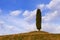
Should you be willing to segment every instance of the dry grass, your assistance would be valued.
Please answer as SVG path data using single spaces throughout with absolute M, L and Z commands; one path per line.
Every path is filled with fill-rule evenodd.
M 36 32 L 38 31 L 34 31 L 34 32 L 25 33 L 21 34 L 17 34 L 11 35 L 0 36 L 0 40 L 60 40 L 60 34 L 51 34 L 46 32 L 40 31 Z

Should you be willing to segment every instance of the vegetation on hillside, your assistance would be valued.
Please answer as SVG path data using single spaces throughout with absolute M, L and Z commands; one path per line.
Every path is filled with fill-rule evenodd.
M 46 32 L 40 31 L 34 31 L 36 32 L 32 32 L 20 34 L 8 35 L 4 36 L 0 36 L 0 40 L 60 40 L 60 34 L 50 34 Z

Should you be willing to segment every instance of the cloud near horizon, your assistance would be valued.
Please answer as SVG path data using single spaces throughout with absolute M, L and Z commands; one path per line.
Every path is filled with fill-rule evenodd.
M 24 33 L 24 32 L 30 32 L 30 31 L 34 31 L 37 30 L 35 26 L 35 23 L 32 23 L 32 24 L 28 22 L 28 20 L 27 19 L 29 19 L 30 17 L 29 18 L 25 17 L 25 14 L 24 13 L 26 12 L 24 11 L 24 13 L 22 15 L 24 14 L 24 16 L 25 18 L 22 19 L 22 18 L 18 18 L 16 14 L 20 15 L 20 14 L 18 14 L 19 12 L 18 11 L 17 12 L 16 11 L 11 11 L 9 14 L 6 15 L 3 15 L 1 14 L 1 16 L 0 16 L 0 29 L 1 31 L 0 31 L 0 35 L 6 35 L 6 34 Z M 12 14 L 11 16 L 10 14 Z M 14 12 L 12 13 L 12 12 Z M 26 18 L 27 18 L 27 19 Z M 26 19 L 26 20 L 25 19 Z
M 60 20 L 59 17 L 60 17 L 60 4 L 59 3 L 60 3 L 60 0 L 52 0 L 49 4 L 45 5 L 45 7 L 47 7 L 50 11 L 49 12 L 48 11 L 46 15 L 42 17 L 43 23 L 42 25 L 43 25 L 43 28 L 42 29 L 44 30 L 44 27 L 46 27 L 45 30 L 52 33 L 60 33 L 59 29 L 60 30 Z M 47 25 L 45 25 L 46 23 Z M 45 26 L 44 26 L 45 25 Z

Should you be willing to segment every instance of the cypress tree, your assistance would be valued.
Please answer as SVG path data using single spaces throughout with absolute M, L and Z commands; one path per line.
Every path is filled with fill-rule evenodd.
M 41 10 L 39 9 L 37 9 L 36 18 L 36 26 L 39 31 L 40 31 L 41 27 Z

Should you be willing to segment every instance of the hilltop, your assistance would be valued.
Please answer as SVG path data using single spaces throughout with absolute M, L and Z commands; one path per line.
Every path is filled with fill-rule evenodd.
M 0 40 L 60 40 L 60 34 L 52 34 L 47 32 L 41 31 L 32 31 L 34 32 L 24 33 L 18 34 L 14 34 L 10 35 L 0 36 Z

